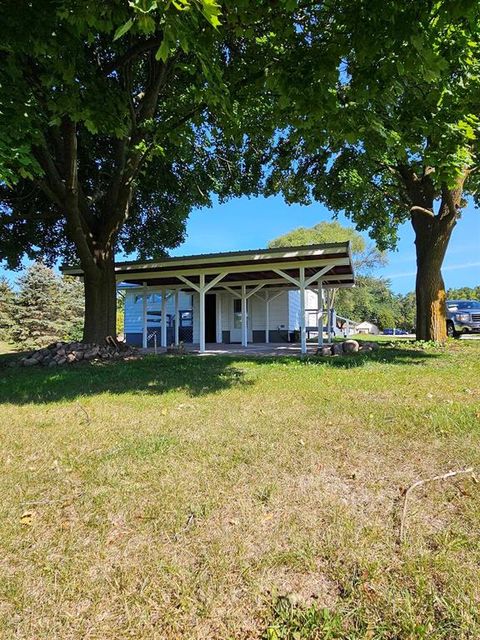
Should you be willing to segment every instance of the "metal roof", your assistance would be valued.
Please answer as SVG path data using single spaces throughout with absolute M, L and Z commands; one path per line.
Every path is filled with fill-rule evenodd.
M 275 271 L 279 269 L 293 277 L 298 277 L 299 267 L 305 267 L 305 275 L 311 277 L 323 267 L 331 265 L 330 270 L 322 277 L 325 286 L 354 286 L 354 275 L 349 242 L 341 242 L 266 249 L 200 254 L 185 256 L 169 256 L 159 259 L 117 262 L 115 266 L 116 279 L 127 284 L 146 284 L 151 287 L 188 287 L 180 278 L 185 277 L 194 283 L 198 283 L 200 274 L 205 274 L 206 283 L 220 273 L 226 273 L 220 286 L 238 286 L 242 284 L 257 284 L 262 280 L 266 286 L 293 286 Z M 83 273 L 80 267 L 62 267 L 64 274 L 81 276 Z

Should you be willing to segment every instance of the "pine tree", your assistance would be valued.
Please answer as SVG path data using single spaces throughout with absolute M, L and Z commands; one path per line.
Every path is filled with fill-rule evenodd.
M 72 341 L 76 340 L 81 341 L 83 334 L 84 313 L 85 307 L 84 292 L 83 283 L 77 278 L 65 276 L 59 279 L 62 301 L 61 305 L 62 309 L 62 314 L 66 324 L 66 331 L 65 338 Z
M 0 280 L 0 340 L 8 341 L 11 337 L 10 334 L 13 324 L 13 313 L 14 293 L 10 285 L 6 279 L 2 277 Z
M 18 280 L 19 291 L 14 303 L 14 325 L 11 332 L 12 338 L 16 343 L 20 343 L 25 347 L 31 348 L 44 346 L 50 343 L 64 339 L 69 324 L 65 317 L 60 280 L 51 269 L 41 263 L 33 263 Z

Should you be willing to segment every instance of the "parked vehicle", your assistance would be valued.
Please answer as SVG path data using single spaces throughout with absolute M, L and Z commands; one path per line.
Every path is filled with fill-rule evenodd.
M 464 333 L 480 333 L 480 301 L 476 300 L 449 300 L 447 303 L 447 333 L 449 337 L 459 337 Z
M 392 329 L 393 328 L 388 328 L 383 330 L 383 334 L 386 335 L 402 335 L 400 336 L 408 335 L 408 332 L 405 330 L 396 328 Z

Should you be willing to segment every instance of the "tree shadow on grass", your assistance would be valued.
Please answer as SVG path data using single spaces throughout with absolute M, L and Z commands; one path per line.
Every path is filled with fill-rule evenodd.
M 405 348 L 382 347 L 375 351 L 343 356 L 320 357 L 310 356 L 302 359 L 297 356 L 258 356 L 230 355 L 200 357 L 195 355 L 177 356 L 148 356 L 143 358 L 117 362 L 81 363 L 77 365 L 54 368 L 37 368 L 7 367 L 0 360 L 0 404 L 9 403 L 17 404 L 57 402 L 63 400 L 72 400 L 81 396 L 92 396 L 104 393 L 119 394 L 130 393 L 142 395 L 159 395 L 175 390 L 182 391 L 192 396 L 200 396 L 214 393 L 237 386 L 250 386 L 255 382 L 246 378 L 240 364 L 253 363 L 261 368 L 274 365 L 319 367 L 349 369 L 361 368 L 373 362 L 390 365 L 418 365 L 431 363 L 433 359 L 441 357 L 441 353 Z
M 331 356 L 321 356 L 309 355 L 304 357 L 296 356 L 248 357 L 249 361 L 254 360 L 259 364 L 271 364 L 298 365 L 299 362 L 306 366 L 313 366 L 346 369 L 352 369 L 364 367 L 373 362 L 381 364 L 402 365 L 429 365 L 434 359 L 442 357 L 442 352 L 438 351 L 434 351 L 427 352 L 421 349 L 407 348 L 399 348 L 383 346 L 378 349 L 370 352 L 361 352 L 347 355 Z
M 0 367 L 0 404 L 10 403 L 17 404 L 37 403 L 41 404 L 65 400 L 72 400 L 81 396 L 91 396 L 103 393 L 120 394 L 129 393 L 145 395 L 158 395 L 174 390 L 183 391 L 192 396 L 199 396 L 213 393 L 239 385 L 248 385 L 253 383 L 244 379 L 244 372 L 237 368 L 231 358 L 183 356 L 148 356 L 143 358 L 128 360 L 91 363 L 81 363 L 77 365 L 54 368 L 32 367 Z

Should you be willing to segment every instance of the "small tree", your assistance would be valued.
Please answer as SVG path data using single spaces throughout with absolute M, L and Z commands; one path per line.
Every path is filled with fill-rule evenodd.
M 6 279 L 2 277 L 0 280 L 0 340 L 9 340 L 11 337 L 10 333 L 13 325 L 13 313 L 14 293 L 10 285 Z
M 62 299 L 60 283 L 59 279 L 50 268 L 41 263 L 33 263 L 18 280 L 19 291 L 14 304 L 14 322 L 11 332 L 12 340 L 28 348 L 34 348 L 44 346 L 52 342 L 63 339 L 68 325 L 62 313 Z

